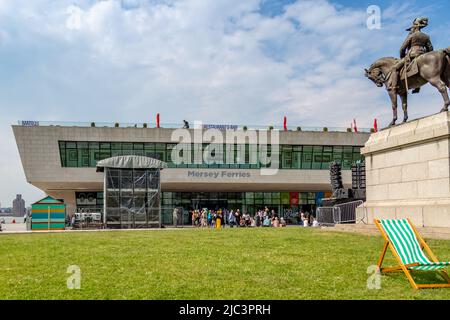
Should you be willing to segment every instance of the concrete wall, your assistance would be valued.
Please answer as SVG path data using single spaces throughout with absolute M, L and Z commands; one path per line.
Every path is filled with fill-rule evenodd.
M 450 166 L 449 113 L 444 113 L 416 120 L 372 135 L 362 150 L 366 158 L 367 200 L 365 207 L 368 217 L 368 222 L 372 222 L 373 218 L 384 218 L 388 217 L 399 218 L 411 218 L 418 226 L 435 227 L 450 227 Z

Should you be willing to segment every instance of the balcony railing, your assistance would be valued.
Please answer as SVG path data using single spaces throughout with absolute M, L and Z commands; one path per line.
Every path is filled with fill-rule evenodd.
M 81 122 L 59 121 L 42 121 L 18 120 L 18 126 L 49 126 L 72 127 L 87 127 L 110 128 L 155 128 L 157 127 L 156 123 L 151 122 L 145 123 L 132 123 L 98 122 Z M 275 125 L 239 125 L 217 124 L 202 123 L 202 128 L 213 128 L 225 130 L 267 130 L 271 129 L 284 131 L 284 127 Z M 350 128 L 336 127 L 314 127 L 292 126 L 287 126 L 287 130 L 292 131 L 319 132 L 352 132 Z M 178 123 L 161 123 L 159 128 L 164 128 L 173 129 L 182 128 L 184 124 Z M 358 128 L 358 133 L 370 133 L 372 129 L 368 128 Z M 195 123 L 190 123 L 192 128 L 196 128 Z

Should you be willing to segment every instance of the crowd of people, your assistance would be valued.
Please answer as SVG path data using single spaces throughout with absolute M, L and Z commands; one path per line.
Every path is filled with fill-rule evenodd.
M 227 226 L 232 228 L 235 227 L 286 227 L 287 223 L 283 217 L 279 217 L 275 210 L 269 210 L 267 207 L 263 210 L 259 210 L 252 216 L 246 212 L 242 213 L 240 209 L 232 210 L 223 209 L 211 210 L 205 208 L 201 210 L 193 210 L 190 212 L 192 220 L 192 226 L 206 228 L 221 228 Z M 308 213 L 302 211 L 298 213 L 298 220 L 300 225 L 306 227 L 312 226 L 313 227 L 318 227 L 319 225 L 315 217 Z

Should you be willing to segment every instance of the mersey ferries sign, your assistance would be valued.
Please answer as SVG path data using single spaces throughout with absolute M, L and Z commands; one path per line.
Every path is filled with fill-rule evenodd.
M 251 177 L 251 173 L 246 171 L 242 172 L 238 172 L 224 171 L 225 170 L 219 171 L 203 171 L 192 170 L 188 171 L 187 176 L 191 178 L 207 178 L 211 179 L 230 178 L 249 178 Z

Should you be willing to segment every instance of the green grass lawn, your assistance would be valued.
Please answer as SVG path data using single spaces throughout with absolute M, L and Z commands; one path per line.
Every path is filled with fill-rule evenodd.
M 377 237 L 299 228 L 260 228 L 248 229 L 202 230 L 198 229 L 76 233 L 0 235 L 0 299 L 450 299 L 450 289 L 413 290 L 403 273 L 382 275 L 381 290 L 370 290 L 366 288 L 368 266 L 376 263 L 383 243 L 381 237 Z M 78 265 L 81 269 L 81 290 L 68 290 L 66 284 L 68 265 Z M 450 261 L 450 241 L 429 240 L 429 244 L 441 260 Z M 434 273 L 417 273 L 418 282 L 440 280 Z M 391 253 L 387 262 L 392 263 Z

